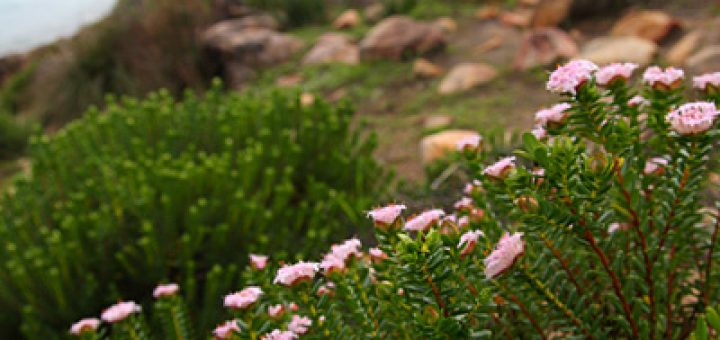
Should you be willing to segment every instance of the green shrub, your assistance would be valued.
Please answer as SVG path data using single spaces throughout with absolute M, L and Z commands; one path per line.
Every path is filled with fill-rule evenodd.
M 285 25 L 292 27 L 296 27 L 314 23 L 322 23 L 327 20 L 326 4 L 326 0 L 251 0 L 247 3 L 253 7 L 271 11 L 278 16 Z
M 31 129 L 29 125 L 17 121 L 16 118 L 0 110 L 0 160 L 12 159 L 23 154 L 26 148 L 29 135 Z
M 376 197 L 387 178 L 371 156 L 375 142 L 350 129 L 351 109 L 344 104 L 335 109 L 321 102 L 303 108 L 296 95 L 277 93 L 265 96 L 225 95 L 216 87 L 201 99 L 189 93 L 182 102 L 175 102 L 167 92 L 152 93 L 146 100 L 123 99 L 120 103 L 110 100 L 104 113 L 92 110 L 53 136 L 35 138 L 31 144 L 32 177 L 16 182 L 14 190 L 0 201 L 0 311 L 0 338 L 13 338 L 20 323 L 23 335 L 29 338 L 52 337 L 67 332 L 67 324 L 123 297 L 148 297 L 146 293 L 155 283 L 170 279 L 182 284 L 198 330 L 204 332 L 218 321 L 217 299 L 235 285 L 248 252 L 272 252 L 282 259 L 318 254 L 312 251 L 358 231 L 349 228 Z

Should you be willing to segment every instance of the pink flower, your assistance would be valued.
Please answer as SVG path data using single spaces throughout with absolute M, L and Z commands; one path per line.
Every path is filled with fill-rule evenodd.
M 513 156 L 509 157 L 506 157 L 487 167 L 483 172 L 485 175 L 496 178 L 501 179 L 507 176 L 510 171 L 515 168 L 515 163 L 514 165 L 515 157 Z
M 284 306 L 281 304 L 276 304 L 278 305 L 270 306 L 268 308 L 268 315 L 272 318 L 279 318 L 284 312 Z
M 369 251 L 369 256 L 370 254 L 372 260 L 376 262 L 380 262 L 388 258 L 388 255 L 380 249 L 378 248 L 371 248 Z
M 682 105 L 677 109 L 671 112 L 667 115 L 666 119 L 670 124 L 673 130 L 683 135 L 689 135 L 701 133 L 709 130 L 712 126 L 715 118 L 718 114 L 718 111 L 714 103 L 710 102 L 694 102 Z
M 330 253 L 326 254 L 323 260 L 320 264 L 320 266 L 325 272 L 338 271 L 343 271 L 346 267 L 347 260 L 352 256 L 360 257 L 362 254 L 360 250 L 361 243 L 357 238 L 353 238 L 344 242 L 344 243 L 337 245 L 332 245 Z
M 132 301 L 126 302 L 120 302 L 116 304 L 109 307 L 102 312 L 101 317 L 102 320 L 109 323 L 115 323 L 123 320 L 132 314 L 141 312 L 141 306 L 136 303 Z
M 635 106 L 639 106 L 648 105 L 651 103 L 647 99 L 639 95 L 635 95 L 628 101 L 628 105 L 632 107 Z
M 244 309 L 252 305 L 259 299 L 263 292 L 259 287 L 254 286 L 250 286 L 238 292 L 227 295 L 224 299 L 224 306 L 228 308 L 239 310 L 240 309 Z
M 617 79 L 621 79 L 626 80 L 630 78 L 635 69 L 636 69 L 640 66 L 634 63 L 615 63 L 602 67 L 595 73 L 597 84 L 604 86 L 609 84 L 613 81 Z
M 464 194 L 469 195 L 471 195 L 474 191 L 479 189 L 482 187 L 482 183 L 478 180 L 476 179 L 471 182 L 472 183 L 467 183 L 464 188 L 463 190 Z
M 411 231 L 424 231 L 430 228 L 434 224 L 438 223 L 445 214 L 444 210 L 438 209 L 434 209 L 432 210 L 426 211 L 415 217 L 406 222 L 404 229 Z
M 592 75 L 598 68 L 598 66 L 591 62 L 586 60 L 574 60 L 562 66 L 560 66 L 553 72 L 551 74 L 546 86 L 547 90 L 556 93 L 575 95 L 577 90 L 582 84 L 591 79 Z
M 100 320 L 96 318 L 85 318 L 73 324 L 70 329 L 70 333 L 74 335 L 79 335 L 86 332 L 95 332 L 99 326 Z
M 720 72 L 713 72 L 715 73 L 710 73 L 697 76 L 693 78 L 693 86 L 698 89 L 703 90 L 708 90 L 708 87 L 712 87 L 716 89 L 720 88 Z
M 454 203 L 454 208 L 457 210 L 471 209 L 474 205 L 474 202 L 472 198 L 468 197 L 462 197 L 461 199 Z
M 517 257 L 521 256 L 524 251 L 524 242 L 521 238 L 524 233 L 514 233 L 512 236 L 507 233 L 505 233 L 500 240 L 490 255 L 484 260 L 485 268 L 485 274 L 487 279 L 495 278 L 510 268 L 514 263 Z
M 319 287 L 317 293 L 318 296 L 325 295 L 331 295 L 331 297 L 334 293 L 335 285 L 333 282 L 328 282 L 328 283 Z
M 154 298 L 167 297 L 175 295 L 178 291 L 179 290 L 179 286 L 174 283 L 169 284 L 159 285 L 154 289 L 153 294 Z
M 469 231 L 462 235 L 459 242 L 458 247 L 461 251 L 460 256 L 463 257 L 471 253 L 475 247 L 478 241 L 479 237 L 484 235 L 483 231 L 476 230 L 474 231 Z
M 669 67 L 664 70 L 657 66 L 652 66 L 647 68 L 643 75 L 643 82 L 655 88 L 664 89 L 670 89 L 679 86 L 684 76 L 684 71 L 673 67 Z
M 457 223 L 459 227 L 464 227 L 469 225 L 469 217 L 467 216 L 463 216 L 459 218 Z
M 251 267 L 257 270 L 261 270 L 265 268 L 267 265 L 268 260 L 268 256 L 263 255 L 251 254 L 249 255 Z
M 310 262 L 298 262 L 297 264 L 291 265 L 285 265 L 279 269 L 273 283 L 279 283 L 286 286 L 291 286 L 303 281 L 307 281 L 312 280 L 319 269 L 318 263 Z
M 547 131 L 543 126 L 537 125 L 531 130 L 531 134 L 538 140 L 543 140 L 548 137 L 548 135 Z
M 299 310 L 299 306 L 295 303 L 293 302 L 292 301 L 289 305 L 290 310 L 294 312 L 298 311 Z
M 305 334 L 308 330 L 308 329 L 312 324 L 312 320 L 307 317 L 301 317 L 297 315 L 293 315 L 290 323 L 288 324 L 287 329 L 292 332 L 299 335 Z
M 400 215 L 402 211 L 406 209 L 406 206 L 401 204 L 390 204 L 390 205 L 372 210 L 367 214 L 373 221 L 377 225 L 389 226 L 393 224 Z
M 478 133 L 474 135 L 468 136 L 464 138 L 457 142 L 456 146 L 458 151 L 472 150 L 472 151 L 476 150 L 481 146 L 482 138 Z
M 271 333 L 266 334 L 261 337 L 261 340 L 293 340 L 298 339 L 298 335 L 294 333 L 291 331 L 282 331 L 278 329 L 274 329 Z
M 644 167 L 643 174 L 647 175 L 653 174 L 658 175 L 663 173 L 665 165 L 666 167 L 668 163 L 666 159 L 659 157 L 650 158 L 646 163 Z
M 567 110 L 571 108 L 571 105 L 567 103 L 561 103 L 552 106 L 552 107 L 538 111 L 535 115 L 535 122 L 540 125 L 546 125 L 549 123 L 553 123 L 562 124 L 568 116 Z
M 233 334 L 241 332 L 236 320 L 231 320 L 217 326 L 214 330 L 213 334 L 216 339 L 227 339 L 231 338 Z

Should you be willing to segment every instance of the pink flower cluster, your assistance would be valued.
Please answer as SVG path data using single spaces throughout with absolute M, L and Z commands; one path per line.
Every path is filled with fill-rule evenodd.
M 271 333 L 266 334 L 261 337 L 261 340 L 293 340 L 298 339 L 298 335 L 291 331 L 282 331 L 278 329 L 274 329 Z
M 410 231 L 425 231 L 430 228 L 433 224 L 437 224 L 445 214 L 444 210 L 438 209 L 431 209 L 433 210 L 426 211 L 414 217 L 405 223 L 404 229 Z
M 224 306 L 228 308 L 239 310 L 247 308 L 253 304 L 258 301 L 263 292 L 259 287 L 254 286 L 250 286 L 238 292 L 227 295 L 224 299 Z
M 513 170 L 516 166 L 515 165 L 515 159 L 514 155 L 509 157 L 506 157 L 500 160 L 484 169 L 483 174 L 494 178 L 501 179 L 507 176 L 509 172 Z
M 710 87 L 717 89 L 720 88 L 720 72 L 713 72 L 715 73 L 710 73 L 697 76 L 693 78 L 693 86 L 698 89 L 702 90 L 706 90 Z
M 370 248 L 368 252 L 372 260 L 376 262 L 380 262 L 388 258 L 388 255 L 380 249 L 378 248 Z
M 341 244 L 332 245 L 330 253 L 326 254 L 323 260 L 320 264 L 320 266 L 325 272 L 338 271 L 343 271 L 346 267 L 347 260 L 352 256 L 361 257 L 363 253 L 360 251 L 361 245 L 360 239 L 354 238 L 349 240 L 348 240 Z
M 70 333 L 74 335 L 79 335 L 86 332 L 95 332 L 100 324 L 100 320 L 96 318 L 85 318 L 73 324 L 70 329 Z
M 390 205 L 372 210 L 366 215 L 371 218 L 376 225 L 388 226 L 392 225 L 406 208 L 406 206 L 401 204 L 390 204 Z
M 480 148 L 482 140 L 482 137 L 478 134 L 468 136 L 458 141 L 456 145 L 458 151 L 462 151 L 469 150 L 474 151 Z
M 547 131 L 544 127 L 540 125 L 536 125 L 531 131 L 531 133 L 535 138 L 539 140 L 543 140 L 548 137 L 548 135 Z
M 257 270 L 261 270 L 265 268 L 267 265 L 268 260 L 268 256 L 263 255 L 251 254 L 249 256 L 250 259 L 250 263 L 253 268 Z
M 465 185 L 463 189 L 464 194 L 469 195 L 473 194 L 476 190 L 480 190 L 482 188 L 482 184 L 479 180 L 475 179 L 471 182 L 466 184 Z
M 272 318 L 279 318 L 283 314 L 285 309 L 283 305 L 281 304 L 276 304 L 278 305 L 268 306 L 268 315 Z
M 687 103 L 681 106 L 667 115 L 666 119 L 670 124 L 673 130 L 683 135 L 692 135 L 702 133 L 708 130 L 712 127 L 715 118 L 718 114 L 718 110 L 715 104 L 711 102 L 694 102 L 692 103 Z
M 655 157 L 648 160 L 647 161 L 642 172 L 646 175 L 655 174 L 655 175 L 660 174 L 664 171 L 664 167 L 667 166 L 668 162 L 666 159 L 659 157 Z
M 279 283 L 286 286 L 292 286 L 302 281 L 308 281 L 314 278 L 319 269 L 319 264 L 314 262 L 302 262 L 292 265 L 285 265 L 279 269 L 273 283 Z
M 109 323 L 115 323 L 123 320 L 133 314 L 141 312 L 141 306 L 131 300 L 126 302 L 120 302 L 107 308 L 106 310 L 102 312 L 101 317 L 102 320 Z
M 153 297 L 156 298 L 173 296 L 174 295 L 178 293 L 179 287 L 176 283 L 171 283 L 169 284 L 158 285 L 154 290 L 153 293 Z
M 598 66 L 591 62 L 586 60 L 574 60 L 562 66 L 560 66 L 553 72 L 551 74 L 546 86 L 547 90 L 556 93 L 576 95 L 577 89 L 584 83 L 592 78 L 593 72 L 598 71 Z
M 238 325 L 238 320 L 231 320 L 217 326 L 214 330 L 213 334 L 216 339 L 220 339 L 222 340 L 226 339 L 230 339 L 234 334 L 242 332 Z
M 536 124 L 541 125 L 546 125 L 549 123 L 555 123 L 560 124 L 564 122 L 568 115 L 567 110 L 571 108 L 571 105 L 567 103 L 561 103 L 552 106 L 552 107 L 538 111 L 535 115 L 535 120 Z
M 291 320 L 287 327 L 289 331 L 299 335 L 306 334 L 310 326 L 312 326 L 312 320 L 307 317 L 301 317 L 297 315 L 293 315 Z
M 473 231 L 469 231 L 463 234 L 460 239 L 458 246 L 459 249 L 462 249 L 460 255 L 462 257 L 466 256 L 471 253 L 474 249 L 478 241 L 479 237 L 484 236 L 484 232 L 477 230 Z
M 487 279 L 495 278 L 510 268 L 514 263 L 517 257 L 523 254 L 524 250 L 524 242 L 521 238 L 524 233 L 515 233 L 511 236 L 506 232 L 501 238 L 495 248 L 488 257 L 484 258 L 485 271 L 485 275 Z
M 651 103 L 647 99 L 639 95 L 635 95 L 628 101 L 628 105 L 631 106 L 639 106 L 648 105 Z
M 668 89 L 677 87 L 684 77 L 684 71 L 680 69 L 671 67 L 664 69 L 664 70 L 657 66 L 652 66 L 647 68 L 643 75 L 643 82 L 655 88 Z
M 626 80 L 630 78 L 632 74 L 640 65 L 633 63 L 614 63 L 603 67 L 598 70 L 595 75 L 596 79 L 598 85 L 604 86 L 609 84 L 615 80 L 621 79 Z

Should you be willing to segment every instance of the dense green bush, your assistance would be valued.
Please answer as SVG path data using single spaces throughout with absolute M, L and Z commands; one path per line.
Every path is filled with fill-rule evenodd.
M 182 102 L 176 102 L 165 91 L 151 95 L 145 100 L 125 99 L 118 103 L 110 99 L 106 113 L 93 110 L 52 137 L 42 136 L 31 141 L 32 177 L 16 182 L 14 189 L 0 201 L 0 323 L 0 338 L 11 339 L 19 324 L 24 335 L 29 338 L 52 337 L 66 332 L 69 323 L 123 297 L 142 297 L 157 281 L 170 280 L 181 282 L 201 332 L 216 324 L 217 299 L 234 286 L 248 252 L 273 251 L 280 259 L 311 255 L 331 242 L 359 231 L 349 229 L 385 185 L 385 175 L 371 157 L 375 139 L 365 138 L 350 128 L 352 110 L 344 104 L 336 109 L 320 102 L 304 108 L 296 96 L 277 93 L 267 96 L 225 95 L 216 87 L 201 99 L 189 93 Z

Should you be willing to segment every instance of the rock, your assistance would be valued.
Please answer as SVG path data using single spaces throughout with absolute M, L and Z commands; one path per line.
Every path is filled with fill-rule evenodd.
M 493 19 L 499 16 L 501 10 L 499 9 L 501 8 L 496 5 L 485 5 L 481 7 L 475 12 L 475 17 L 482 20 Z
M 571 58 L 576 56 L 579 52 L 578 46 L 567 33 L 557 28 L 551 27 L 534 29 L 526 32 L 523 38 L 514 60 L 513 67 L 520 70 L 526 70 L 533 67 L 549 65 L 561 58 Z
M 560 29 L 552 27 L 534 29 L 525 33 L 512 66 L 519 70 L 526 70 L 538 66 L 546 66 L 551 64 L 561 58 L 571 58 L 577 56 L 579 52 L 577 45 L 569 35 Z
M 424 137 L 421 141 L 420 144 L 421 157 L 423 164 L 428 164 L 456 151 L 456 143 L 465 138 L 477 135 L 477 131 L 465 130 L 447 130 Z
M 666 60 L 672 65 L 679 66 L 683 65 L 689 57 L 699 46 L 703 37 L 702 31 L 696 30 L 685 35 L 669 50 L 666 56 Z
M 612 28 L 611 35 L 616 36 L 633 36 L 656 42 L 660 42 L 663 38 L 667 36 L 677 23 L 672 17 L 663 11 L 653 10 L 641 10 L 639 11 L 632 11 L 623 16 Z
M 379 21 L 382 19 L 385 12 L 385 8 L 382 3 L 378 2 L 370 5 L 364 9 L 364 17 L 367 22 L 374 23 Z
M 523 27 L 528 27 L 532 20 L 534 11 L 530 9 L 515 9 L 517 10 L 506 12 L 501 13 L 499 19 L 502 23 L 510 26 Z
M 203 35 L 206 39 L 211 38 L 215 38 L 224 36 L 233 32 L 238 32 L 246 29 L 255 28 L 263 28 L 273 30 L 278 30 L 279 25 L 276 19 L 269 15 L 261 14 L 262 15 L 245 16 L 247 17 L 233 19 L 223 20 L 213 25 L 206 29 Z
M 631 62 L 643 65 L 649 64 L 657 51 L 658 47 L 654 42 L 640 38 L 631 36 L 625 36 L 623 37 L 605 37 L 597 38 L 587 43 L 582 49 L 578 58 L 587 59 L 601 65 L 618 62 Z
M 453 19 L 449 17 L 441 17 L 434 21 L 434 24 L 442 30 L 443 32 L 448 33 L 453 33 L 457 31 L 458 27 L 457 22 Z
M 416 21 L 408 17 L 402 16 L 394 16 L 383 20 L 370 30 L 360 44 L 360 51 L 362 59 L 383 59 L 400 60 L 409 55 L 422 55 L 445 46 L 446 40 L 441 29 L 431 24 Z
M 335 62 L 356 65 L 359 61 L 359 49 L 352 41 L 350 37 L 344 34 L 336 33 L 326 33 L 319 37 L 313 48 L 307 53 L 303 59 L 303 64 L 310 64 L 331 63 Z
M 486 40 L 480 44 L 474 47 L 473 52 L 478 54 L 482 54 L 501 46 L 503 42 L 503 38 L 501 34 L 496 34 Z
M 248 66 L 263 66 L 276 64 L 287 60 L 297 51 L 302 48 L 303 44 L 299 39 L 264 28 L 242 28 L 231 23 L 221 22 L 210 27 L 203 35 L 203 43 L 212 50 L 218 51 L 223 57 L 223 59 Z
M 419 77 L 425 77 L 427 78 L 438 77 L 445 71 L 440 67 L 423 58 L 418 58 L 420 59 L 416 59 L 413 65 L 413 74 Z
M 479 63 L 463 63 L 454 67 L 441 82 L 439 86 L 439 94 L 449 94 L 467 90 L 476 86 L 484 84 L 494 79 L 497 75 L 497 71 L 490 65 Z
M 288 75 L 284 75 L 280 77 L 276 80 L 276 85 L 279 87 L 290 87 L 299 85 L 304 79 L 304 77 L 300 74 L 290 74 Z
M 356 27 L 360 22 L 360 14 L 357 10 L 353 9 L 348 9 L 341 14 L 333 23 L 333 27 L 337 29 L 347 29 Z
M 531 21 L 532 27 L 554 27 L 556 26 L 566 19 L 569 14 L 574 0 L 541 0 L 535 8 L 535 11 Z
M 696 74 L 700 74 L 719 71 L 720 69 L 720 45 L 711 45 L 703 48 L 696 53 L 689 57 L 686 63 L 687 67 L 691 69 Z
M 452 123 L 453 117 L 446 115 L 432 115 L 424 118 L 423 125 L 424 129 L 433 130 L 441 129 L 448 127 Z

